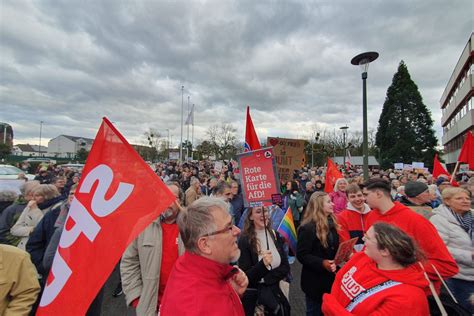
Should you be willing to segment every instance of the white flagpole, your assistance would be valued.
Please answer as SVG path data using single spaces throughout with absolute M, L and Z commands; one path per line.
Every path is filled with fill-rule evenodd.
M 184 103 L 183 99 L 184 91 L 184 84 L 182 87 L 182 96 L 181 113 L 181 127 L 180 144 L 179 146 L 180 150 L 179 159 L 182 164 L 183 158 L 183 152 L 182 148 L 183 138 L 183 133 L 184 109 Z
M 188 160 L 189 154 L 189 148 L 188 144 L 189 140 L 189 122 L 187 122 L 187 130 L 186 147 L 186 161 Z M 189 117 L 190 109 L 190 97 L 188 94 L 188 109 L 187 111 Z
M 192 158 L 190 159 L 194 160 L 193 154 L 194 152 L 193 147 L 194 149 L 194 114 L 195 106 L 193 103 L 192 112 L 192 118 L 191 116 L 192 124 L 192 135 L 191 146 L 192 144 L 191 149 L 192 147 L 191 154 Z

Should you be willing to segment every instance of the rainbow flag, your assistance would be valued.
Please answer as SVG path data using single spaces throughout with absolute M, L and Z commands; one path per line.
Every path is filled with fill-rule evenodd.
M 296 250 L 297 238 L 296 231 L 292 215 L 292 212 L 290 208 L 288 208 L 285 215 L 279 225 L 277 231 L 284 237 L 287 242 L 289 246 L 293 251 L 296 255 Z

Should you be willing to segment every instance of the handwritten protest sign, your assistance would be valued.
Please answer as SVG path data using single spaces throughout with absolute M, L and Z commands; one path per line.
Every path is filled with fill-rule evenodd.
M 304 164 L 305 160 L 304 146 L 305 142 L 304 140 L 268 137 L 267 144 L 273 146 L 273 151 L 275 155 L 275 159 L 279 176 L 281 180 L 288 181 L 292 179 L 294 170 L 300 170 Z
M 241 175 L 240 178 L 244 196 L 244 202 L 245 206 L 265 206 L 272 205 L 272 196 L 279 193 L 278 179 L 276 173 L 273 152 L 271 148 L 265 148 L 254 151 L 252 151 L 241 154 L 237 157 L 239 162 Z

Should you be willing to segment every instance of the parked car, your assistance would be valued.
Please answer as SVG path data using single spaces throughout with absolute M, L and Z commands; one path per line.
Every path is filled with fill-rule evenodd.
M 14 166 L 10 165 L 0 164 L 0 179 L 3 180 L 16 179 L 18 178 L 18 174 L 23 173 L 25 174 L 28 179 L 28 180 L 32 180 L 36 177 L 34 175 L 25 173 L 24 171 Z

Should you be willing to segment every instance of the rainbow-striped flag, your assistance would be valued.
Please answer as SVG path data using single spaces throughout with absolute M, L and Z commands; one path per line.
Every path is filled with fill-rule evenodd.
M 296 231 L 293 219 L 292 214 L 291 208 L 288 208 L 285 215 L 279 225 L 277 231 L 284 237 L 287 242 L 289 246 L 293 251 L 296 255 L 296 250 L 297 238 Z

